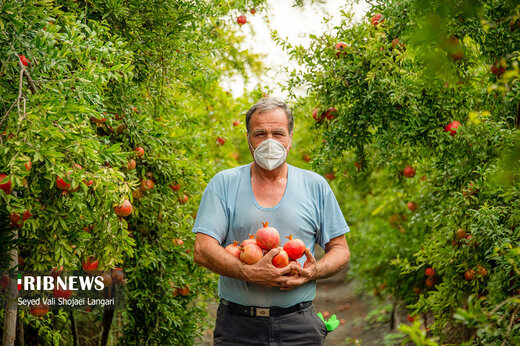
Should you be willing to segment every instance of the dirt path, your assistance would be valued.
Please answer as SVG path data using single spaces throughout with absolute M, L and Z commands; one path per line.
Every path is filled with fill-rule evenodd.
M 368 325 L 365 320 L 370 310 L 370 305 L 373 301 L 373 297 L 356 295 L 353 292 L 353 282 L 345 282 L 346 272 L 342 271 L 329 278 L 324 279 L 317 281 L 317 289 L 316 296 L 313 302 L 317 312 L 330 315 L 335 314 L 338 320 L 344 319 L 344 322 L 335 330 L 327 336 L 325 345 L 329 346 L 350 345 L 354 345 L 353 340 L 358 340 L 360 345 L 376 345 L 381 344 L 384 337 L 389 331 L 389 323 L 376 323 Z M 212 345 L 212 328 L 205 331 L 203 340 L 199 340 L 197 344 L 207 346 Z M 209 305 L 208 310 L 212 320 L 215 320 L 217 303 Z M 348 337 L 351 341 L 347 342 Z

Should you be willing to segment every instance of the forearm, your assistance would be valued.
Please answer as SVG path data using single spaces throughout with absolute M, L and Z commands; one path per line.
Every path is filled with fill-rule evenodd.
M 350 253 L 348 248 L 344 248 L 338 246 L 330 249 L 320 260 L 316 262 L 316 273 L 314 278 L 313 276 L 313 280 L 316 280 L 332 276 L 333 275 L 343 269 L 347 266 L 350 260 Z
M 245 264 L 225 250 L 223 247 L 217 244 L 207 244 L 202 247 L 196 243 L 194 254 L 195 262 L 218 274 L 234 278 L 245 281 L 249 281 L 249 278 L 247 274 L 247 268 L 245 268 Z

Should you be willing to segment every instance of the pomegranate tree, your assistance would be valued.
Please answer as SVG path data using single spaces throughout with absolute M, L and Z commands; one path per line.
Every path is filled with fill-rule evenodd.
M 256 234 L 256 241 L 260 248 L 264 250 L 270 250 L 277 247 L 280 242 L 280 238 L 279 233 L 275 228 L 269 226 L 269 222 L 263 222 L 263 227 L 258 230 Z
M 287 237 L 290 240 L 284 244 L 283 249 L 288 255 L 291 259 L 295 260 L 303 256 L 303 255 L 305 251 L 305 246 L 304 242 L 300 239 L 293 239 L 293 238 L 292 234 Z
M 240 257 L 241 261 L 247 264 L 253 264 L 257 262 L 262 258 L 263 254 L 263 252 L 261 248 L 256 244 L 249 244 L 244 247 L 242 253 L 241 251 Z

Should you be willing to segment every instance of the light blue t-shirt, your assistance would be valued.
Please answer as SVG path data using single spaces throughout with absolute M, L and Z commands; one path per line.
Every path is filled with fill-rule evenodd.
M 288 176 L 286 190 L 280 202 L 272 208 L 264 208 L 258 204 L 252 191 L 250 164 L 218 172 L 206 187 L 198 211 L 193 231 L 206 234 L 214 238 L 224 247 L 236 240 L 240 242 L 248 238 L 248 234 L 255 234 L 265 220 L 280 232 L 281 247 L 288 241 L 286 237 L 292 234 L 294 238 L 301 239 L 314 255 L 314 243 L 319 244 L 323 249 L 332 238 L 345 234 L 349 229 L 330 186 L 323 177 L 313 172 L 288 165 Z M 315 280 L 287 291 L 275 287 L 270 288 L 221 275 L 218 286 L 218 296 L 234 303 L 250 306 L 269 307 L 273 306 L 288 307 L 304 301 L 314 300 L 316 287 Z M 298 260 L 302 266 L 306 259 L 305 255 Z

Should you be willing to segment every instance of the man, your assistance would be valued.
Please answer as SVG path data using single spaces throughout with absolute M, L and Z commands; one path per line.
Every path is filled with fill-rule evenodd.
M 218 288 L 220 299 L 214 333 L 214 345 L 322 345 L 327 333 L 326 326 L 316 313 L 312 304 L 315 294 L 315 280 L 333 275 L 347 265 L 350 255 L 344 234 L 349 230 L 336 200 L 326 180 L 318 174 L 289 165 L 285 162 L 292 143 L 293 120 L 291 111 L 284 102 L 264 97 L 246 113 L 246 125 L 249 148 L 254 159 L 253 163 L 220 172 L 213 178 L 204 191 L 193 230 L 196 234 L 194 257 L 196 262 L 221 275 Z M 290 234 L 304 241 L 306 246 L 305 257 L 300 259 L 303 269 L 294 264 L 278 269 L 272 263 L 272 259 L 279 252 L 279 248 L 270 250 L 261 260 L 252 265 L 247 265 L 223 249 L 234 240 L 242 241 L 262 227 L 263 220 L 279 231 L 282 246 Z M 315 242 L 325 249 L 325 255 L 317 262 L 313 256 Z M 290 275 L 291 269 L 297 271 L 299 275 Z

